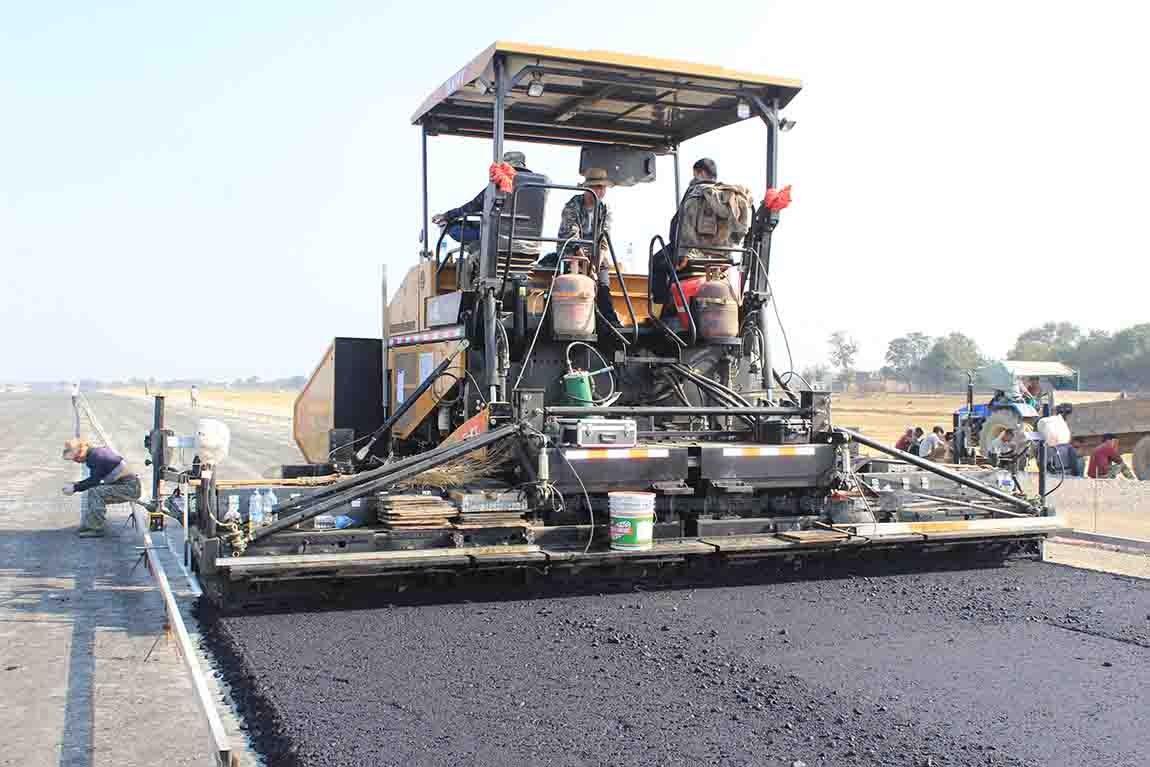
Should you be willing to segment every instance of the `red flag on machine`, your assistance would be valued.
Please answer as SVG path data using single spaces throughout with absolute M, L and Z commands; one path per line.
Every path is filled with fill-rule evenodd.
M 513 166 L 505 162 L 494 163 L 490 166 L 489 175 L 490 181 L 496 184 L 497 188 L 504 193 L 511 193 L 513 189 L 513 182 L 517 172 Z
M 779 189 L 771 188 L 767 190 L 764 201 L 764 205 L 771 210 L 780 211 L 790 205 L 791 201 L 791 184 Z

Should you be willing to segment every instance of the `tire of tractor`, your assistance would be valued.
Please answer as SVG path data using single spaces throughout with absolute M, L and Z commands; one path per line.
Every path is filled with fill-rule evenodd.
M 1011 410 L 999 410 L 987 417 L 982 426 L 979 437 L 979 454 L 985 458 L 989 456 L 988 449 L 992 441 L 1008 428 L 1016 430 L 1016 435 L 1022 427 L 1023 423 L 1017 414 Z
M 1141 438 L 1136 444 L 1133 451 L 1133 468 L 1138 479 L 1145 481 L 1150 479 L 1150 436 L 1146 436 Z

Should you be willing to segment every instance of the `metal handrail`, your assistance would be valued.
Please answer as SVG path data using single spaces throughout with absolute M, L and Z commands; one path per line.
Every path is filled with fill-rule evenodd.
M 473 213 L 450 219 L 442 229 L 436 246 L 435 255 L 437 265 L 436 272 L 437 276 L 442 269 L 448 263 L 449 259 L 445 257 L 441 262 L 439 259 L 439 247 L 443 240 L 447 235 L 447 231 L 453 224 L 458 223 L 462 227 L 469 221 L 477 221 L 480 225 L 480 238 L 482 238 L 482 214 Z M 461 240 L 459 247 L 461 252 L 465 245 Z
M 528 182 L 514 188 L 511 197 L 511 223 L 508 239 L 503 277 L 500 288 L 500 297 L 504 293 L 510 272 L 512 245 L 517 240 L 531 242 L 575 243 L 594 247 L 598 241 L 598 235 L 600 231 L 599 209 L 601 202 L 598 195 L 592 190 L 586 187 L 575 186 L 536 182 Z M 525 236 L 521 237 L 515 237 L 515 225 L 517 220 L 517 213 L 518 196 L 521 191 L 534 188 L 545 189 L 555 189 L 591 193 L 595 198 L 595 205 L 593 209 L 592 230 L 596 237 L 590 240 L 574 238 L 552 238 Z M 502 255 L 499 251 L 497 245 L 497 256 Z M 559 253 L 558 258 L 562 258 L 563 253 Z
M 637 317 L 617 259 L 609 232 L 605 231 L 600 236 L 606 239 L 607 246 L 615 269 L 615 273 L 619 281 L 631 320 L 633 330 L 634 342 L 637 344 L 639 340 L 639 331 Z
M 688 321 L 688 325 L 692 346 L 696 335 L 696 330 L 693 317 L 691 313 L 674 264 L 666 253 L 667 249 L 665 241 L 660 235 L 655 235 L 650 242 L 649 250 L 647 302 L 649 315 L 659 328 L 682 349 L 688 348 L 686 343 L 655 314 L 653 306 L 653 275 L 656 251 L 655 246 L 657 242 L 661 245 L 658 252 L 663 254 L 668 263 L 672 277 L 683 299 L 684 307 Z

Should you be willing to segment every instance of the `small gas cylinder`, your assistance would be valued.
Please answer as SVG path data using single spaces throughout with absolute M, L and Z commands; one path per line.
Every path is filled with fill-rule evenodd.
M 561 273 L 554 280 L 551 298 L 551 317 L 553 333 L 557 336 L 567 338 L 585 338 L 593 336 L 596 330 L 595 301 L 596 283 L 590 275 L 590 263 L 584 256 L 572 256 L 562 260 L 560 266 Z
M 722 267 L 708 267 L 706 275 L 706 280 L 691 301 L 696 308 L 696 317 L 701 340 L 711 340 L 735 338 L 739 336 L 739 301 Z

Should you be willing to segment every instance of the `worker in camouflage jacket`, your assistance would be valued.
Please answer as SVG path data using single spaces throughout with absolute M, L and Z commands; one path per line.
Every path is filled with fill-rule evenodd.
M 557 238 L 564 240 L 571 238 L 590 240 L 594 238 L 596 195 L 598 199 L 598 215 L 601 233 L 609 233 L 611 226 L 611 213 L 603 199 L 610 184 L 605 169 L 589 169 L 582 185 L 592 191 L 574 195 L 563 207 Z M 598 285 L 596 300 L 597 307 L 607 320 L 616 326 L 620 324 L 610 298 L 610 281 L 613 268 L 609 250 L 604 242 L 600 242 L 596 257 L 589 256 L 592 272 L 597 273 Z M 585 247 L 568 243 L 559 257 L 571 255 L 578 250 L 587 255 Z

